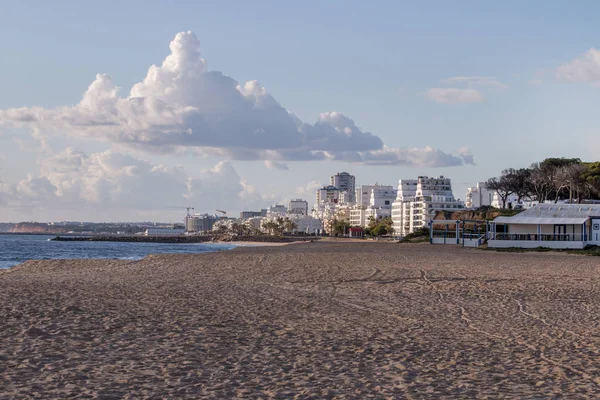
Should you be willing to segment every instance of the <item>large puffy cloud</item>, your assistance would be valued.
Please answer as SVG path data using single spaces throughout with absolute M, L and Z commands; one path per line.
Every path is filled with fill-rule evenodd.
M 207 210 L 218 208 L 240 209 L 244 206 L 264 206 L 264 200 L 249 183 L 243 180 L 229 162 L 222 161 L 212 168 L 202 170 L 191 177 L 182 167 L 166 167 L 162 165 L 154 165 L 138 159 L 109 150 L 97 153 L 87 154 L 72 148 L 68 148 L 62 152 L 40 161 L 40 173 L 36 176 L 31 174 L 16 184 L 0 183 L 0 203 L 10 206 L 20 207 L 35 206 L 50 208 L 57 205 L 78 207 L 89 206 L 107 208 L 124 208 L 142 210 L 163 209 L 176 205 L 198 204 Z
M 228 159 L 272 161 L 271 166 L 284 168 L 284 161 L 324 160 L 331 159 L 352 162 L 369 162 L 386 149 L 380 138 L 357 127 L 353 120 L 338 112 L 324 112 L 314 124 L 304 123 L 284 108 L 255 80 L 241 84 L 217 71 L 210 71 L 201 55 L 199 40 L 192 32 L 180 32 L 170 44 L 170 53 L 160 65 L 152 65 L 143 80 L 132 87 L 128 96 L 124 97 L 108 75 L 98 74 L 77 105 L 49 109 L 35 107 L 0 110 L 0 124 L 10 124 L 18 126 L 29 126 L 42 131 L 65 132 L 74 135 L 134 146 L 138 149 L 159 152 L 172 152 L 184 147 L 201 154 L 216 154 Z M 395 164 L 406 165 L 407 160 L 420 161 L 422 152 L 429 152 L 429 148 L 417 149 L 397 149 L 386 156 L 388 164 L 394 164 L 393 155 L 400 155 Z M 443 101 L 481 101 L 476 92 L 469 88 L 465 93 L 451 93 L 441 96 Z M 451 163 L 436 166 L 458 165 L 455 161 L 461 158 L 444 153 Z M 415 150 L 415 156 L 406 156 Z
M 600 83 L 600 50 L 594 48 L 593 47 L 572 61 L 559 67 L 557 71 L 557 78 L 565 80 L 579 82 L 595 82 L 596 84 Z

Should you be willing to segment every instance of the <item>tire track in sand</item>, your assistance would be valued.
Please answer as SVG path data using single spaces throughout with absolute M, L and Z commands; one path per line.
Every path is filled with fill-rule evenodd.
M 438 300 L 448 307 L 456 307 L 459 311 L 459 318 L 468 328 L 489 338 L 501 341 L 507 343 L 515 344 L 526 348 L 532 352 L 539 359 L 551 365 L 559 367 L 572 373 L 576 374 L 600 387 L 600 378 L 592 376 L 584 371 L 578 369 L 566 364 L 553 360 L 546 355 L 543 349 L 525 341 L 513 337 L 497 335 L 482 329 L 476 326 L 469 317 L 468 314 L 463 306 L 453 304 L 446 301 L 440 301 L 443 297 Z M 439 291 L 428 277 L 426 271 L 420 269 L 421 278 L 428 286 L 439 294 Z M 520 307 L 524 314 L 533 318 L 537 317 L 532 314 L 525 312 L 521 302 Z

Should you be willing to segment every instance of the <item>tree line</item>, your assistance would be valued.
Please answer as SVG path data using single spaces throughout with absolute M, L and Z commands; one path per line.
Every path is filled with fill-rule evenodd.
M 571 203 L 575 202 L 580 203 L 584 200 L 591 199 L 596 200 L 600 198 L 600 162 L 583 162 L 578 158 L 548 158 L 542 161 L 534 163 L 528 168 L 515 169 L 511 168 L 503 170 L 500 176 L 490 178 L 486 184 L 488 189 L 496 191 L 502 204 L 502 208 L 506 208 L 507 201 L 510 195 L 515 195 L 519 204 L 523 200 L 536 200 L 540 202 L 550 201 L 567 200 Z

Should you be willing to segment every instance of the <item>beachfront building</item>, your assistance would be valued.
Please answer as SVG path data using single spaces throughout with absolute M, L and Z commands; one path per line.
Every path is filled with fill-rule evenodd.
M 412 179 L 401 179 L 399 182 L 396 199 L 392 204 L 392 217 L 394 234 L 398 236 L 404 236 L 409 233 L 410 233 L 411 209 L 415 199 L 418 184 L 418 180 Z
M 248 218 L 243 220 L 242 224 L 251 232 L 263 231 L 262 230 L 262 222 L 264 218 L 264 217 L 260 216 L 256 216 L 254 217 Z
M 296 234 L 300 233 L 309 235 L 313 234 L 317 234 L 321 232 L 323 228 L 322 220 L 300 214 L 289 214 L 285 217 L 274 215 L 268 216 L 261 219 L 257 229 L 267 233 L 267 230 L 264 225 L 269 222 L 274 222 L 278 224 L 282 224 L 285 232 Z M 288 221 L 293 222 L 294 228 L 290 230 L 287 225 Z M 255 221 L 253 227 L 257 226 Z
M 308 214 L 308 203 L 306 200 L 300 199 L 294 199 L 296 200 L 291 200 L 288 202 L 288 206 L 287 210 L 288 214 L 297 214 L 307 216 Z
M 346 193 L 344 195 L 343 203 L 348 204 L 353 204 L 355 201 L 354 197 L 355 189 L 355 176 L 351 175 L 346 172 L 342 172 L 334 175 L 330 177 L 330 185 L 335 187 Z
M 308 235 L 317 234 L 322 231 L 323 227 L 322 221 L 318 219 L 314 218 L 310 216 L 300 215 L 293 215 L 289 218 L 297 225 L 293 233 L 303 233 Z
M 539 204 L 511 217 L 498 217 L 491 222 L 488 231 L 488 246 L 494 248 L 506 248 L 510 247 L 525 248 L 535 248 L 540 247 L 558 249 L 581 249 L 588 245 L 600 245 L 600 205 L 596 204 Z
M 350 218 L 349 222 L 351 227 L 367 227 L 366 212 L 366 207 L 361 205 L 354 205 L 350 210 Z
M 392 217 L 395 234 L 399 236 L 403 236 L 416 230 L 428 226 L 429 222 L 433 219 L 437 211 L 458 211 L 464 208 L 464 204 L 455 198 L 452 191 L 451 180 L 443 176 L 435 177 L 420 176 L 416 181 L 416 187 L 414 180 L 400 180 L 399 184 L 398 195 L 392 206 Z
M 215 215 L 203 214 L 197 214 L 193 215 L 187 215 L 185 219 L 185 230 L 187 233 L 206 232 L 211 231 L 215 222 L 219 221 L 219 217 Z
M 355 205 L 359 206 L 368 207 L 371 203 L 371 196 L 373 189 L 376 189 L 380 187 L 385 188 L 389 188 L 392 186 L 384 185 L 380 185 L 376 183 L 372 185 L 362 185 L 355 189 Z
M 363 185 L 356 189 L 356 204 L 349 209 L 349 222 L 351 226 L 362 227 L 368 226 L 370 218 L 379 219 L 391 216 L 392 204 L 396 197 L 396 190 L 390 185 L 382 185 L 376 184 L 374 185 Z

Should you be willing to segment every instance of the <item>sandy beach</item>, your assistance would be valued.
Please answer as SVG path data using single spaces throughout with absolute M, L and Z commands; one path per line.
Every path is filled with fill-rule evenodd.
M 420 244 L 314 242 L 284 246 L 238 248 L 231 251 L 193 255 L 155 255 L 136 262 L 109 260 L 31 261 L 0 274 L 0 398 L 97 398 L 101 399 L 184 398 L 346 399 L 491 398 L 596 398 L 600 395 L 600 262 L 599 258 L 549 253 L 504 253 Z

